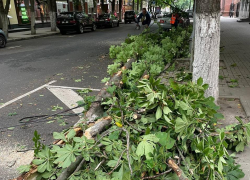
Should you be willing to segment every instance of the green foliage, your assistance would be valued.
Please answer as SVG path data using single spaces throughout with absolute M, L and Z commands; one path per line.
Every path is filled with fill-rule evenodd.
M 34 136 L 32 140 L 33 140 L 34 144 L 34 154 L 37 155 L 42 146 L 41 142 L 39 141 L 41 140 L 40 136 L 36 130 L 34 132 Z
M 77 92 L 83 97 L 83 101 L 79 101 L 77 102 L 78 106 L 80 106 L 84 107 L 84 111 L 86 112 L 90 107 L 92 102 L 96 101 L 95 100 L 95 96 L 86 95 L 91 92 L 93 91 L 89 89 L 84 89 L 82 90 L 78 90 Z
M 31 165 L 22 165 L 18 168 L 17 169 L 20 174 L 21 172 L 21 174 L 29 171 L 31 167 Z
M 187 45 L 190 34 L 190 29 L 178 29 L 163 34 L 151 33 L 128 37 L 121 46 L 110 46 L 110 57 L 115 59 L 115 63 L 107 68 L 110 75 L 115 74 L 121 65 L 126 62 L 128 58 L 137 58 L 138 62 L 133 62 L 131 70 L 122 71 L 123 90 L 113 85 L 106 89 L 113 96 L 103 100 L 102 104 L 105 108 L 105 114 L 112 117 L 112 125 L 103 133 L 90 140 L 83 136 L 77 138 L 74 130 L 69 130 L 67 134 L 55 132 L 53 134 L 54 139 L 62 140 L 66 143 L 62 146 L 53 145 L 51 149 L 46 146 L 39 149 L 35 159 L 33 163 L 38 166 L 38 172 L 43 179 L 54 179 L 75 161 L 77 156 L 82 156 L 84 160 L 81 170 L 73 173 L 68 179 L 73 180 L 120 180 L 141 179 L 142 175 L 146 177 L 160 174 L 159 179 L 179 179 L 174 172 L 164 174 L 169 168 L 167 162 L 168 157 L 173 159 L 177 156 L 181 159 L 179 167 L 189 179 L 207 179 L 211 180 L 228 179 L 241 179 L 244 175 L 227 151 L 229 148 L 240 152 L 250 140 L 250 123 L 244 124 L 241 119 L 237 117 L 239 124 L 229 126 L 219 129 L 215 125 L 219 119 L 224 119 L 223 115 L 217 112 L 219 108 L 214 102 L 214 98 L 203 96 L 208 87 L 200 77 L 196 83 L 190 82 L 179 84 L 170 78 L 168 86 L 164 85 L 157 77 L 167 64 L 175 58 L 183 57 L 188 55 Z M 145 71 L 149 73 L 150 79 L 139 80 Z M 133 118 L 136 112 L 140 112 L 141 118 Z

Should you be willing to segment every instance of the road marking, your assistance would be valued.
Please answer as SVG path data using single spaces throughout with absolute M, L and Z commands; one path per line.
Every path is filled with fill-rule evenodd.
M 56 86 L 50 85 L 46 87 L 51 88 L 55 88 L 68 89 L 82 90 L 87 89 L 94 91 L 100 91 L 100 89 L 85 88 L 75 87 L 60 86 Z
M 79 101 L 83 101 L 83 98 L 80 96 L 74 91 L 70 89 L 64 88 L 60 88 L 56 87 L 54 88 L 50 86 L 45 87 L 51 92 L 69 108 L 73 108 L 78 106 L 77 102 Z M 82 113 L 84 110 L 83 106 L 72 110 L 74 113 Z
M 12 49 L 22 47 L 20 46 L 15 46 L 11 47 L 8 47 L 8 49 Z
M 46 87 L 51 84 L 56 82 L 56 80 L 54 80 L 37 88 L 22 95 L 18 97 L 7 102 L 0 106 L 0 110 L 1 109 L 15 102 L 16 101 L 17 101 L 33 93 Z

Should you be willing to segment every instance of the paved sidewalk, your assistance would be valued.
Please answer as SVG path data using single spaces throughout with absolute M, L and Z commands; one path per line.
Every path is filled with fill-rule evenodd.
M 23 40 L 37 38 L 42 37 L 49 36 L 57 34 L 59 34 L 59 32 L 58 28 L 56 32 L 52 32 L 50 27 L 45 27 L 43 28 L 37 28 L 36 31 L 36 35 L 31 35 L 31 31 L 27 31 L 15 32 L 9 33 L 8 42 Z
M 244 22 L 238 23 L 236 18 L 231 18 L 221 17 L 221 46 L 223 50 L 220 55 L 220 83 L 219 81 L 220 89 L 220 97 L 227 97 L 240 98 L 241 103 L 245 111 L 247 116 L 250 117 L 250 50 L 250 26 L 248 22 Z M 236 160 L 241 166 L 241 167 L 245 173 L 245 176 L 243 180 L 250 180 L 250 148 L 248 145 L 244 152 L 237 154 L 237 158 Z
M 245 22 L 238 23 L 236 18 L 231 18 L 221 17 L 221 43 L 222 51 L 220 57 L 220 96 L 232 96 L 237 98 L 241 98 L 247 106 L 244 106 L 247 116 L 250 116 L 250 50 L 250 27 L 249 23 Z

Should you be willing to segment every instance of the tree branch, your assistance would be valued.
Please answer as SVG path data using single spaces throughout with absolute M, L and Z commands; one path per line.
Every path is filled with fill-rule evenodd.
M 145 177 L 141 179 L 154 179 L 158 177 L 166 174 L 171 172 L 173 170 L 171 169 L 170 169 L 166 171 L 157 175 L 153 176 Z
M 119 168 L 119 164 L 123 155 L 126 150 L 127 149 L 124 149 L 121 154 L 115 166 L 108 174 L 108 175 L 112 174 L 115 169 L 117 169 L 118 166 Z
M 130 141 L 129 143 L 130 139 L 130 136 L 128 131 L 124 128 L 121 129 L 126 132 L 127 142 L 127 155 L 128 163 L 130 170 L 131 176 L 133 174 L 133 170 L 132 169 L 130 160 L 129 153 Z

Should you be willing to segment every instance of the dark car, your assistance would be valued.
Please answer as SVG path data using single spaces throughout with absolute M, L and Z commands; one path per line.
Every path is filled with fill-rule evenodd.
M 62 34 L 66 34 L 67 31 L 77 31 L 78 33 L 82 33 L 85 31 L 83 30 L 89 29 L 93 31 L 97 30 L 96 29 L 96 25 L 92 18 L 90 17 L 86 14 L 82 12 L 62 12 L 57 18 L 57 26 L 61 33 Z
M 115 26 L 119 27 L 119 21 L 117 17 L 111 14 L 101 14 L 103 15 L 99 15 L 96 22 L 97 27 L 101 27 L 105 26 L 106 27 L 115 27 Z
M 0 29 L 0 46 L 1 48 L 5 47 L 7 42 L 7 38 L 3 31 Z
M 124 17 L 124 21 L 126 25 L 128 22 L 130 22 L 128 23 L 135 22 L 136 15 L 134 11 L 126 11 Z

